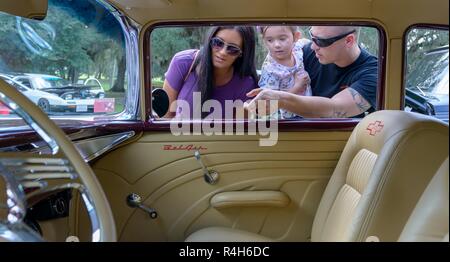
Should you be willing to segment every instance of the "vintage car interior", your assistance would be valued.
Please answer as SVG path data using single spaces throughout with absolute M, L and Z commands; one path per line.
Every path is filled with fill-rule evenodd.
M 65 99 L 77 105 L 75 110 L 51 114 L 42 111 L 36 103 L 0 77 L 0 242 L 43 241 L 171 242 L 175 241 L 292 242 L 344 242 L 449 241 L 449 203 L 448 48 L 449 0 L 349 0 L 343 1 L 273 0 L 83 0 L 77 1 L 43 0 L 0 1 L 0 74 L 10 78 L 22 74 L 44 74 L 66 79 L 76 84 L 95 78 L 104 95 L 88 100 Z M 200 47 L 203 34 L 212 25 L 296 25 L 306 39 L 310 27 L 316 25 L 354 26 L 358 28 L 359 45 L 378 58 L 377 110 L 360 118 L 319 118 L 279 119 L 273 127 L 270 119 L 223 119 L 218 125 L 218 133 L 173 133 L 177 127 L 207 125 L 203 120 L 174 121 L 163 117 L 169 108 L 168 96 L 161 88 L 171 57 L 180 50 Z M 414 90 L 436 89 L 447 98 L 447 111 L 438 117 L 419 107 L 413 97 L 407 97 L 406 84 L 419 70 L 420 62 L 428 51 L 447 47 L 447 55 L 432 68 L 439 78 L 427 87 L 425 81 Z M 267 52 L 257 35 L 256 65 L 258 69 Z M 275 134 L 275 145 L 261 146 L 261 140 L 272 138 Z M 92 106 L 92 112 L 85 109 L 88 101 Z M 433 97 L 422 95 L 431 101 Z

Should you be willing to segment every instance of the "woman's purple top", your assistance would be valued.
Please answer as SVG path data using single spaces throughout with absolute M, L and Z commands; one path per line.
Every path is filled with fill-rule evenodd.
M 165 74 L 165 78 L 174 90 L 178 91 L 177 106 L 177 116 L 181 115 L 180 100 L 186 101 L 190 109 L 189 118 L 192 118 L 193 108 L 193 93 L 198 91 L 198 101 L 196 98 L 197 107 L 200 103 L 200 92 L 197 83 L 197 74 L 193 68 L 185 82 L 184 80 L 193 62 L 195 54 L 198 50 L 192 49 L 189 50 L 181 51 L 174 55 L 170 64 L 168 70 Z M 247 76 L 241 78 L 235 73 L 230 81 L 224 85 L 215 87 L 210 98 L 209 99 L 216 100 L 222 105 L 222 118 L 225 118 L 225 101 L 228 100 L 233 101 L 240 100 L 244 102 L 250 99 L 245 94 L 257 87 L 257 84 L 251 76 Z M 183 118 L 187 117 L 186 112 L 183 113 Z

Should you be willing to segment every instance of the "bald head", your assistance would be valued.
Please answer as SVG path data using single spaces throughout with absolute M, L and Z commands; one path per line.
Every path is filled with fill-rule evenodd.
M 321 64 L 328 64 L 333 63 L 341 67 L 344 67 L 354 62 L 359 55 L 360 51 L 356 37 L 357 34 L 353 33 L 349 34 L 358 28 L 350 26 L 311 26 L 311 35 L 316 38 L 316 41 L 313 40 L 311 47 L 315 52 L 317 58 Z M 329 39 L 333 39 L 332 42 L 324 45 L 319 43 L 317 39 L 325 39 L 321 41 Z
M 333 37 L 339 35 L 340 35 L 353 31 L 357 31 L 358 28 L 354 26 L 312 26 L 311 28 L 313 32 L 314 31 L 318 30 L 323 33 L 323 36 L 321 37 L 328 38 Z M 355 33 L 355 37 L 356 39 L 356 35 Z
M 343 34 L 353 31 L 357 32 L 357 28 L 353 26 L 332 26 L 336 32 L 338 32 L 339 34 Z

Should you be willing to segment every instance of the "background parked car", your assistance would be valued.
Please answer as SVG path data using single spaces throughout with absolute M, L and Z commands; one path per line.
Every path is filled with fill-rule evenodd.
M 89 92 L 92 94 L 94 94 L 94 97 L 99 98 L 104 98 L 105 96 L 105 92 L 103 87 L 99 80 L 95 78 L 88 78 L 83 82 L 84 87 L 89 87 Z
M 66 100 L 77 99 L 104 98 L 105 93 L 100 83 L 97 79 L 93 78 L 86 80 L 85 84 L 73 84 L 66 80 L 60 77 L 51 75 L 41 74 L 32 74 L 28 73 L 15 76 L 14 75 L 14 79 L 28 87 L 35 90 L 40 90 L 55 94 Z M 89 84 L 91 85 L 84 85 Z
M 406 94 L 405 101 L 406 109 L 412 111 L 434 116 L 448 123 L 449 117 L 449 46 L 444 46 L 424 53 L 422 60 L 418 64 L 408 75 L 406 79 Z
M 58 96 L 58 95 L 36 89 L 30 88 L 19 82 L 10 76 L 4 74 L 0 74 L 0 77 L 20 91 L 43 110 L 48 113 L 55 112 L 93 112 L 94 102 L 92 99 L 87 99 L 83 100 L 79 99 L 75 100 L 74 99 L 66 100 Z

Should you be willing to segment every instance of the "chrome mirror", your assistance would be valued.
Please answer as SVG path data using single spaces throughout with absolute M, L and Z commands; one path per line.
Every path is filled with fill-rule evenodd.
M 153 113 L 160 117 L 164 116 L 167 112 L 169 107 L 169 99 L 167 94 L 163 89 L 157 88 L 159 89 L 154 89 L 152 92 L 152 109 Z

